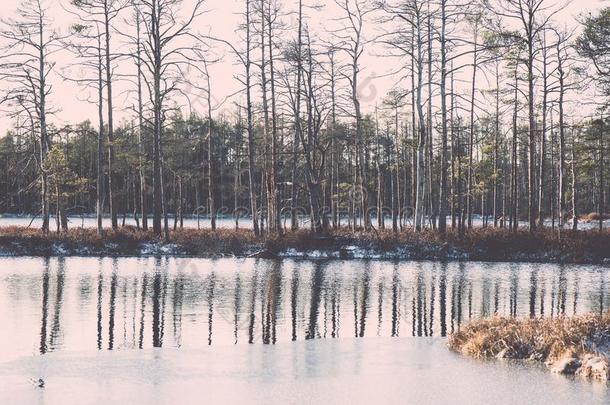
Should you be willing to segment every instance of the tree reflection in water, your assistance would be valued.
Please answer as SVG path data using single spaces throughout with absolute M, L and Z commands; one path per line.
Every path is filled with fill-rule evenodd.
M 40 308 L 37 316 L 20 318 L 15 332 L 26 337 L 38 336 L 37 350 L 41 353 L 70 347 L 106 349 L 110 350 L 155 347 L 195 347 L 220 344 L 273 344 L 292 340 L 381 336 L 444 336 L 458 329 L 465 321 L 495 314 L 521 317 L 558 316 L 587 312 L 601 313 L 608 305 L 606 277 L 609 270 L 601 267 L 529 264 L 351 261 L 310 261 L 243 259 L 149 259 L 145 258 L 85 259 L 81 258 L 49 259 L 33 259 L 36 269 L 24 274 L 16 270 L 0 279 L 0 299 L 15 299 L 14 305 Z M 32 294 L 7 294 L 8 276 L 12 283 L 39 286 Z M 4 311 L 3 318 L 9 320 L 20 312 Z

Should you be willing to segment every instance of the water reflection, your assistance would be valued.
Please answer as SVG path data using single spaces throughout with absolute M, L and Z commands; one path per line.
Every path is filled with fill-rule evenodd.
M 110 286 L 110 294 L 109 312 L 108 341 L 108 349 L 111 350 L 113 349 L 114 338 L 115 318 L 116 297 L 117 283 L 117 259 L 115 258 L 112 262 L 112 270 Z
M 99 264 L 98 282 L 97 295 L 97 346 L 98 350 L 102 350 L 102 333 L 103 329 L 102 322 L 102 306 L 103 284 L 103 263 L 100 259 Z
M 40 334 L 40 348 L 39 350 L 41 354 L 46 353 L 47 349 L 47 325 L 48 311 L 49 289 L 49 259 L 44 259 L 42 274 L 42 314 Z
M 586 312 L 602 313 L 608 306 L 606 277 L 609 269 L 592 266 L 415 262 L 337 261 L 329 262 L 219 259 L 213 260 L 125 258 L 106 259 L 70 258 L 62 259 L 6 258 L 0 260 L 4 272 L 0 279 L 0 320 L 12 333 L 11 345 L 0 345 L 0 354 L 14 351 L 28 353 L 34 348 L 41 354 L 56 350 L 85 349 L 111 350 L 156 347 L 199 347 L 204 345 L 257 343 L 274 344 L 281 341 L 345 337 L 390 336 L 444 336 L 459 329 L 465 321 L 495 314 L 524 317 L 557 316 Z M 16 293 L 29 288 L 30 294 Z

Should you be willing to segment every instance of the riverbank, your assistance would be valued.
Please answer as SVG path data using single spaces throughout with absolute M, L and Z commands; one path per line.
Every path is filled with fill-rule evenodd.
M 493 358 L 526 360 L 543 363 L 554 373 L 581 376 L 605 381 L 610 379 L 609 361 L 610 351 L 610 312 L 602 316 L 582 315 L 568 318 L 534 319 L 519 320 L 514 318 L 499 317 L 472 322 L 449 338 L 449 347 L 458 352 L 471 357 L 481 359 Z
M 132 227 L 125 227 L 114 230 L 107 229 L 103 237 L 98 236 L 95 230 L 76 228 L 65 232 L 44 234 L 39 230 L 16 227 L 0 228 L 0 255 L 11 256 L 139 256 L 178 255 L 204 257 L 240 257 L 341 259 L 434 260 L 464 260 L 597 264 L 610 262 L 610 232 L 563 230 L 560 236 L 557 231 L 541 230 L 534 233 L 523 230 L 512 232 L 502 229 L 485 228 L 466 231 L 462 234 L 450 231 L 443 235 L 434 231 L 394 233 L 390 231 L 353 232 L 346 229 L 337 230 L 321 235 L 316 235 L 304 230 L 287 233 L 278 237 L 263 238 L 255 236 L 252 231 L 220 229 L 215 231 L 190 229 L 172 231 L 168 240 L 159 239 L 151 232 L 142 231 Z

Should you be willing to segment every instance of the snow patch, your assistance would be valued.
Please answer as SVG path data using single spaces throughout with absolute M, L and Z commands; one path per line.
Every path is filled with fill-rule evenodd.
M 183 253 L 180 247 L 176 244 L 166 244 L 155 242 L 148 242 L 140 244 L 140 255 L 146 256 L 163 255 L 175 255 Z
M 59 256 L 64 256 L 70 253 L 66 246 L 62 243 L 54 243 L 52 246 L 52 250 L 54 255 Z

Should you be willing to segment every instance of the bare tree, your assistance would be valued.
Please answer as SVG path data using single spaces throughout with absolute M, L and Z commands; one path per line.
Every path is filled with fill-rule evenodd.
M 145 134 L 144 119 L 143 92 L 143 65 L 142 60 L 143 40 L 141 30 L 142 18 L 137 7 L 134 7 L 134 22 L 136 26 L 136 35 L 135 39 L 136 45 L 135 59 L 137 70 L 137 103 L 138 125 L 138 167 L 140 191 L 140 208 L 142 220 L 142 230 L 148 230 L 148 221 L 147 184 L 145 170 L 145 166 L 146 156 L 144 144 L 145 142 L 144 138 Z
M 349 82 L 355 122 L 355 137 L 357 186 L 360 191 L 353 194 L 359 196 L 365 229 L 371 229 L 371 220 L 368 210 L 368 194 L 366 190 L 367 180 L 367 174 L 365 168 L 365 162 L 363 138 L 363 116 L 359 92 L 361 67 L 361 58 L 369 41 L 365 35 L 365 24 L 368 17 L 376 9 L 375 4 L 364 0 L 334 0 L 343 13 L 338 19 L 339 27 L 331 31 L 336 40 L 336 47 L 345 54 L 349 62 L 349 73 L 344 73 L 345 79 Z
M 563 228 L 566 214 L 567 199 L 566 194 L 568 173 L 567 175 L 566 158 L 567 149 L 565 103 L 567 92 L 575 88 L 574 80 L 571 79 L 574 62 L 573 50 L 571 42 L 572 37 L 572 33 L 565 29 L 557 28 L 552 28 L 555 37 L 553 44 L 556 67 L 553 72 L 556 81 L 553 85 L 552 91 L 557 92 L 557 99 L 559 134 L 559 145 L 558 202 L 559 228 Z
M 104 156 L 105 138 L 103 105 L 104 107 L 104 71 L 103 35 L 99 21 L 82 19 L 78 14 L 79 21 L 71 26 L 73 36 L 67 45 L 77 57 L 77 62 L 71 65 L 62 75 L 65 80 L 71 81 L 86 89 L 93 89 L 97 95 L 91 101 L 97 104 L 98 119 L 96 177 L 96 219 L 98 235 L 103 235 L 104 178 L 104 171 L 105 163 Z
M 114 168 L 115 162 L 113 91 L 113 79 L 114 65 L 118 55 L 112 50 L 111 39 L 113 28 L 113 22 L 125 8 L 129 6 L 130 2 L 126 0 L 73 0 L 72 3 L 76 10 L 74 14 L 76 13 L 83 25 L 95 25 L 103 37 L 101 47 L 103 54 L 104 74 L 105 72 L 104 85 L 106 92 L 106 104 L 107 120 L 106 124 L 108 157 L 107 161 L 108 169 L 108 200 L 112 227 L 114 229 L 118 228 L 117 212 L 117 204 L 115 188 L 114 184 L 117 180 Z
M 426 59 L 424 46 L 428 37 L 425 31 L 426 15 L 426 3 L 414 0 L 401 0 L 394 3 L 385 3 L 383 8 L 388 16 L 386 21 L 394 21 L 396 25 L 379 36 L 378 41 L 394 51 L 394 56 L 406 59 L 411 65 L 412 87 L 411 91 L 413 108 L 412 124 L 414 153 L 413 154 L 412 176 L 414 185 L 412 193 L 415 204 L 414 219 L 414 227 L 417 231 L 424 227 L 425 203 L 426 165 L 425 158 L 427 132 L 422 93 L 424 84 L 424 64 Z
M 523 44 L 526 50 L 524 62 L 527 72 L 528 93 L 527 91 L 528 107 L 529 135 L 528 140 L 528 211 L 529 227 L 531 231 L 535 230 L 537 217 L 536 210 L 536 198 L 535 193 L 536 185 L 536 138 L 535 91 L 535 69 L 536 57 L 542 49 L 539 40 L 540 34 L 548 25 L 553 17 L 559 12 L 564 9 L 567 3 L 560 4 L 552 3 L 548 0 L 494 0 L 485 2 L 492 12 L 508 20 L 515 22 L 520 26 L 520 31 L 512 33 L 514 40 Z
M 472 228 L 473 204 L 473 193 L 474 195 L 473 185 L 474 169 L 473 165 L 475 142 L 475 110 L 477 90 L 477 75 L 479 68 L 479 45 L 480 25 L 482 16 L 476 13 L 471 19 L 473 40 L 472 43 L 473 48 L 472 55 L 472 69 L 470 101 L 470 119 L 469 136 L 468 149 L 469 153 L 468 158 L 467 186 L 466 195 L 466 212 L 468 228 Z
M 153 141 L 153 232 L 160 236 L 162 231 L 161 220 L 163 215 L 165 239 L 169 238 L 168 227 L 168 221 L 163 183 L 162 152 L 163 126 L 165 111 L 165 104 L 168 98 L 179 89 L 179 85 L 184 81 L 184 67 L 180 64 L 191 60 L 185 56 L 185 49 L 180 39 L 187 39 L 192 36 L 191 29 L 193 24 L 202 13 L 203 0 L 196 0 L 186 18 L 181 20 L 178 14 L 182 5 L 182 0 L 138 0 L 137 5 L 142 15 L 146 38 L 144 42 L 142 62 L 149 74 L 143 76 L 147 87 L 153 111 L 152 125 Z
M 49 13 L 50 7 L 46 0 L 22 0 L 17 10 L 16 18 L 1 18 L 0 38 L 6 43 L 0 51 L 0 80 L 4 82 L 6 87 L 0 103 L 8 103 L 26 111 L 32 124 L 32 131 L 38 131 L 38 148 L 37 161 L 40 172 L 42 229 L 45 233 L 49 231 L 49 195 L 46 162 L 51 142 L 48 130 L 48 116 L 53 114 L 54 110 L 48 106 L 48 98 L 52 90 L 50 76 L 55 66 L 53 56 L 60 50 L 63 38 L 54 30 Z

